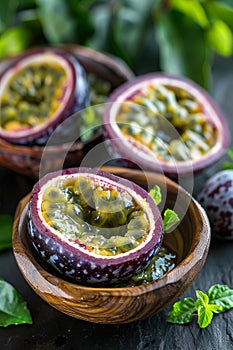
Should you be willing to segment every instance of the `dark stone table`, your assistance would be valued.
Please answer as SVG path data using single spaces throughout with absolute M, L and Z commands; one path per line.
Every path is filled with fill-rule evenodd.
M 56 349 L 79 350 L 163 350 L 233 350 L 233 310 L 215 316 L 210 326 L 203 330 L 199 329 L 195 322 L 185 326 L 174 325 L 166 322 L 168 308 L 151 318 L 133 323 L 120 325 L 102 325 L 85 322 L 67 316 L 52 308 L 37 296 L 24 280 L 16 264 L 11 250 L 0 254 L 0 276 L 15 286 L 27 302 L 33 316 L 33 325 L 23 325 L 0 328 L 0 350 L 52 350 Z M 233 288 L 233 242 L 216 242 L 212 240 L 208 257 L 204 267 L 189 289 L 183 295 L 195 298 L 195 289 L 206 291 L 212 284 L 226 284 Z M 233 59 L 216 59 L 213 69 L 213 88 L 211 93 L 226 115 L 232 134 L 233 130 Z M 14 214 L 18 200 L 30 191 L 33 184 L 31 180 L 6 169 L 0 168 L 0 214 Z M 220 169 L 223 159 L 195 177 L 193 196 L 197 194 L 206 179 L 212 174 Z

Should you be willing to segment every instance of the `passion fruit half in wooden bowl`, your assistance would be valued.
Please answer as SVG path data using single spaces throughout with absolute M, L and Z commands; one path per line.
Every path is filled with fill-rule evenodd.
M 61 47 L 38 47 L 28 50 L 20 55 L 8 58 L 0 62 L 0 77 L 1 81 L 0 94 L 1 115 L 0 122 L 0 164 L 15 171 L 38 179 L 39 173 L 40 161 L 46 144 L 52 133 L 66 120 L 73 114 L 83 110 L 87 106 L 104 103 L 111 92 L 122 83 L 132 77 L 132 73 L 126 65 L 115 57 L 107 55 L 85 47 L 73 45 L 65 45 Z M 79 120 L 76 140 L 72 140 L 71 145 L 66 136 L 74 130 L 73 121 L 60 128 L 54 144 L 50 142 L 46 150 L 47 162 L 43 164 L 44 172 L 48 172 L 60 169 L 61 165 L 59 160 L 61 152 L 68 155 L 64 160 L 64 167 L 78 166 L 86 152 L 102 139 L 102 130 L 100 126 L 102 122 L 102 111 L 99 107 L 89 116 L 84 113 L 78 115 Z
M 207 257 L 210 241 L 210 229 L 208 220 L 204 210 L 188 193 L 175 182 L 160 174 L 130 169 L 105 166 L 99 171 L 91 169 L 74 169 L 62 171 L 54 176 L 49 174 L 41 180 L 40 191 L 37 183 L 30 195 L 22 199 L 17 208 L 13 229 L 13 251 L 18 265 L 25 279 L 38 295 L 53 307 L 66 314 L 79 319 L 97 323 L 126 323 L 152 316 L 177 300 L 191 284 L 201 270 Z M 180 222 L 172 232 L 164 234 L 161 217 L 167 208 L 174 209 L 180 218 Z M 159 210 L 148 194 L 148 190 L 156 185 L 160 187 L 163 199 Z
M 156 72 L 131 79 L 113 92 L 106 105 L 103 121 L 105 132 L 105 136 L 108 141 L 110 151 L 114 157 L 123 158 L 130 166 L 137 164 L 139 168 L 152 171 L 161 171 L 170 176 L 184 175 L 199 171 L 215 162 L 223 155 L 230 144 L 230 133 L 225 119 L 215 102 L 205 90 L 189 79 Z

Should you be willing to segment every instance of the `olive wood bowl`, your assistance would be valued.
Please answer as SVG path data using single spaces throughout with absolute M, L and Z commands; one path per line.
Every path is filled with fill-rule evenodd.
M 27 233 L 26 214 L 29 195 L 22 199 L 17 208 L 13 228 L 13 250 L 16 261 L 22 274 L 28 283 L 37 294 L 49 304 L 60 311 L 75 318 L 96 323 L 110 323 L 114 324 L 127 323 L 146 318 L 155 314 L 175 302 L 191 284 L 203 267 L 208 253 L 210 241 L 210 226 L 204 210 L 184 189 L 168 178 L 159 174 L 147 172 L 143 173 L 137 170 L 113 167 L 102 167 L 103 170 L 128 179 L 147 189 L 156 184 L 160 186 L 164 200 L 164 207 L 174 208 L 182 220 L 173 232 L 165 234 L 164 244 L 178 254 L 178 262 L 175 268 L 156 281 L 138 286 L 117 288 L 111 287 L 100 287 L 84 286 L 64 279 L 40 261 L 30 243 Z
M 111 92 L 118 86 L 132 78 L 133 74 L 126 64 L 115 56 L 99 52 L 93 49 L 77 45 L 63 45 L 59 46 L 72 53 L 77 57 L 87 73 L 92 73 L 101 78 L 111 83 Z M 0 165 L 19 173 L 30 177 L 34 179 L 38 179 L 40 171 L 40 163 L 45 146 L 37 146 L 17 145 L 6 141 L 0 138 Z M 54 145 L 46 146 L 46 158 L 43 159 L 43 173 L 57 170 L 61 168 L 61 165 L 66 168 L 80 165 L 81 162 L 88 150 L 102 140 L 102 132 L 100 131 L 95 134 L 88 140 L 84 142 L 80 141 L 76 142 L 71 146 L 68 144 Z M 0 74 L 15 60 L 21 56 L 17 55 L 0 61 Z M 67 153 L 65 160 L 59 156 Z M 32 51 L 35 49 L 33 48 L 27 51 Z

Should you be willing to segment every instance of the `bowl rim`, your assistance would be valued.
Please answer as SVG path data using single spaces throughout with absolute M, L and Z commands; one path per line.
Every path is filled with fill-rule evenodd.
M 186 275 L 208 252 L 210 244 L 210 227 L 208 218 L 206 212 L 198 202 L 184 189 L 176 183 L 164 175 L 153 173 L 153 175 L 159 179 L 163 178 L 168 186 L 175 186 L 177 190 L 181 190 L 190 200 L 190 204 L 189 204 L 198 215 L 199 230 L 194 238 L 187 256 L 173 269 L 162 277 L 150 283 L 137 286 L 127 287 L 99 287 L 82 285 L 68 281 L 59 277 L 44 269 L 24 244 L 21 238 L 22 225 L 25 224 L 27 207 L 30 193 L 21 199 L 16 209 L 15 218 L 13 226 L 12 240 L 13 246 L 13 251 L 17 264 L 23 275 L 29 284 L 35 291 L 38 290 L 39 282 L 37 288 L 32 282 L 30 278 L 25 273 L 24 269 L 21 265 L 21 261 L 20 257 L 23 251 L 24 257 L 33 267 L 39 274 L 40 278 L 53 285 L 54 285 L 53 281 L 57 282 L 55 287 L 64 290 L 64 284 L 71 289 L 78 292 L 82 291 L 90 293 L 97 293 L 100 295 L 109 295 L 118 297 L 137 296 L 150 292 L 158 290 L 168 284 L 176 284 L 182 276 Z M 118 168 L 109 166 L 100 169 L 109 172 L 116 170 L 130 172 L 132 175 L 141 173 L 141 171 L 124 168 Z

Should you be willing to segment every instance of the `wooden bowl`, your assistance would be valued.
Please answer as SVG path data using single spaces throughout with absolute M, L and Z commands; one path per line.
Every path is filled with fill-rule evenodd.
M 25 279 L 38 295 L 53 307 L 68 315 L 79 319 L 97 323 L 126 323 L 152 316 L 177 300 L 191 284 L 204 265 L 208 252 L 210 241 L 210 227 L 206 214 L 199 204 L 183 189 L 174 182 L 166 177 L 155 173 L 142 173 L 141 171 L 114 167 L 103 167 L 102 169 L 131 180 L 147 189 L 156 184 L 160 186 L 163 195 L 165 207 L 174 208 L 182 220 L 175 231 L 165 235 L 164 242 L 178 254 L 178 263 L 176 267 L 161 278 L 151 283 L 138 286 L 117 288 L 83 286 L 66 280 L 53 272 L 39 260 L 30 243 L 27 233 L 26 214 L 29 195 L 21 200 L 17 208 L 13 229 L 13 251 L 18 265 Z
M 111 83 L 111 91 L 123 83 L 132 78 L 133 74 L 129 68 L 121 60 L 116 57 L 105 54 L 89 48 L 77 45 L 63 45 L 61 47 L 69 51 L 75 55 L 88 73 L 92 73 L 101 78 Z M 0 138 L 0 165 L 19 173 L 26 175 L 35 179 L 38 179 L 39 175 L 40 163 L 44 149 L 44 146 L 33 146 L 15 145 Z M 102 132 L 98 132 L 87 141 L 83 142 L 76 142 L 70 148 L 70 144 L 65 144 L 53 146 L 46 146 L 46 160 L 43 161 L 43 173 L 45 173 L 56 170 L 61 168 L 61 161 L 64 168 L 78 166 L 89 149 L 102 140 Z M 10 57 L 0 62 L 0 74 L 13 62 L 21 55 L 18 56 Z M 60 155 L 67 154 L 66 158 L 61 160 Z

